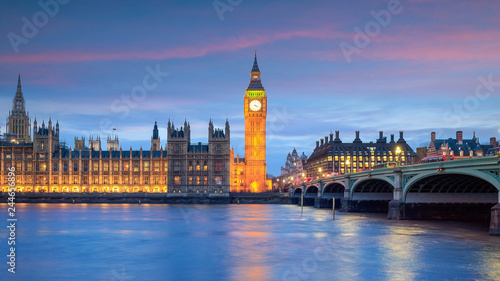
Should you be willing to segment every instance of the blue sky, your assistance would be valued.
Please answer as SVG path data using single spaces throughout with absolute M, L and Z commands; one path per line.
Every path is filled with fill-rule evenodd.
M 481 142 L 487 144 L 490 137 L 499 137 L 500 73 L 500 22 L 498 1 L 357 1 L 183 1 L 58 1 L 47 1 L 50 15 L 36 1 L 1 2 L 0 34 L 5 39 L 0 41 L 0 114 L 6 118 L 16 89 L 17 75 L 21 73 L 27 108 L 32 118 L 59 120 L 63 140 L 73 147 L 73 136 L 101 135 L 104 139 L 115 127 L 123 148 L 149 149 L 154 120 L 158 120 L 163 146 L 166 140 L 166 125 L 169 118 L 178 126 L 187 118 L 191 123 L 193 142 L 207 141 L 207 126 L 211 117 L 216 127 L 223 127 L 226 118 L 230 120 L 232 144 L 240 155 L 244 154 L 243 95 L 248 84 L 255 50 L 257 50 L 262 79 L 268 95 L 268 135 L 267 152 L 268 172 L 277 175 L 287 155 L 293 148 L 310 155 L 317 140 L 338 129 L 344 142 L 351 142 L 357 129 L 363 141 L 374 141 L 380 129 L 388 136 L 404 130 L 406 139 L 414 149 L 428 144 L 431 131 L 436 131 L 439 138 L 454 137 L 457 130 L 462 130 L 469 139 L 475 131 Z M 162 75 L 156 80 L 148 80 L 149 90 L 132 100 L 131 95 L 143 81 L 149 70 L 158 68 Z M 218 13 L 213 3 L 230 9 Z M 23 18 L 36 28 L 36 33 L 26 27 Z M 341 46 L 350 46 L 352 54 L 346 55 Z M 3 133 L 6 121 L 0 121 Z

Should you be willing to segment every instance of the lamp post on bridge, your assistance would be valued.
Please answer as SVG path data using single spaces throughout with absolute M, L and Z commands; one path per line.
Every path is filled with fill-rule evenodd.
M 396 153 L 396 159 L 397 159 L 396 163 L 399 168 L 400 165 L 400 156 L 399 156 L 402 152 L 399 146 L 398 146 L 395 153 Z

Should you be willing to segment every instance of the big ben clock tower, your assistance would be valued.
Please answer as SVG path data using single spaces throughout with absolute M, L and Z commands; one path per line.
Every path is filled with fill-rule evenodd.
M 258 66 L 256 54 L 251 74 L 250 83 L 246 90 L 244 100 L 245 126 L 245 151 L 246 173 L 246 184 L 248 190 L 254 192 L 261 192 L 269 190 L 269 184 L 267 179 L 266 158 L 266 128 L 267 106 L 267 98 L 265 90 L 261 82 L 261 73 Z

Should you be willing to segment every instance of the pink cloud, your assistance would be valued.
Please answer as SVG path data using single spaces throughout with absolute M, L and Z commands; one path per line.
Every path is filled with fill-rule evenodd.
M 291 31 L 269 35 L 250 36 L 216 40 L 211 40 L 211 42 L 218 42 L 200 46 L 191 46 L 160 50 L 138 51 L 118 51 L 96 52 L 74 51 L 57 51 L 33 54 L 9 55 L 4 55 L 0 56 L 0 62 L 5 63 L 58 63 L 117 60 L 135 60 L 150 59 L 159 60 L 175 58 L 188 58 L 201 57 L 211 53 L 215 53 L 231 51 L 235 51 L 281 40 L 288 40 L 295 38 L 330 39 L 340 37 L 345 35 L 330 30 L 330 28 L 324 28 L 322 29 L 300 30 Z

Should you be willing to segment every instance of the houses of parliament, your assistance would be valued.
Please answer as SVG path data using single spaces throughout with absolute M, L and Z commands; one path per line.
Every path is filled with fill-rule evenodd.
M 234 150 L 230 145 L 230 126 L 227 118 L 223 128 L 215 128 L 212 119 L 208 124 L 208 143 L 191 143 L 191 132 L 190 123 L 186 120 L 179 126 L 175 126 L 173 121 L 168 120 L 167 126 L 166 145 L 162 145 L 157 122 L 153 126 L 150 150 L 124 150 L 120 147 L 118 136 L 108 137 L 106 141 L 106 150 L 102 149 L 101 137 L 97 136 L 74 138 L 74 148 L 68 148 L 60 139 L 60 130 L 58 122 L 53 123 L 51 119 L 40 122 L 34 119 L 32 129 L 29 114 L 26 110 L 25 101 L 19 76 L 13 103 L 6 122 L 6 133 L 0 138 L 0 187 L 3 192 L 8 192 L 8 168 L 15 167 L 16 191 L 26 192 L 151 192 L 181 195 L 190 194 L 203 194 L 226 195 L 230 192 L 261 192 L 270 190 L 270 182 L 267 178 L 266 170 L 266 134 L 267 96 L 261 81 L 261 73 L 255 56 L 250 81 L 244 96 L 245 136 L 245 157 L 235 156 Z

